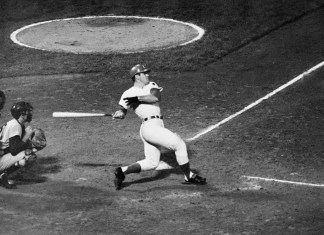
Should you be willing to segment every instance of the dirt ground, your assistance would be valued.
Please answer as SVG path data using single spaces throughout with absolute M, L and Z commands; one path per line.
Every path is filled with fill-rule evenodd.
M 54 21 L 32 26 L 21 31 L 16 36 L 18 42 L 33 48 L 44 50 L 60 52 L 85 53 L 98 53 L 102 54 L 109 53 L 129 53 L 140 52 L 156 49 L 164 49 L 169 48 L 190 42 L 198 36 L 199 32 L 192 27 L 183 23 L 175 22 L 169 19 L 162 20 L 158 18 L 120 18 L 112 16 L 107 17 L 87 18 L 81 18 L 66 20 Z
M 119 121 L 108 118 L 80 118 L 60 119 L 51 117 L 53 111 L 99 111 L 112 112 L 116 109 L 120 93 L 131 84 L 129 80 L 118 80 L 99 73 L 19 77 L 1 79 L 1 88 L 8 93 L 8 102 L 2 113 L 2 121 L 10 119 L 9 110 L 13 100 L 25 99 L 35 105 L 34 124 L 46 130 L 49 146 L 38 154 L 38 163 L 28 172 L 21 172 L 14 177 L 18 182 L 18 190 L 0 189 L 0 218 L 1 234 L 226 234 L 324 234 L 324 188 L 263 181 L 247 181 L 242 176 L 255 176 L 318 184 L 324 184 L 323 159 L 324 70 L 320 68 L 300 81 L 249 111 L 194 141 L 187 142 L 192 168 L 208 178 L 207 186 L 195 186 L 183 185 L 183 176 L 175 164 L 173 154 L 167 152 L 161 157 L 173 165 L 175 169 L 156 172 L 145 172 L 127 177 L 123 190 L 114 191 L 112 170 L 117 166 L 128 164 L 143 158 L 143 149 L 139 134 L 140 120 L 133 114 L 129 114 L 125 120 Z M 324 10 L 320 10 L 283 27 L 212 64 L 196 72 L 180 73 L 152 71 L 151 77 L 164 88 L 162 106 L 166 126 L 186 139 L 191 137 L 201 130 L 226 118 L 317 64 L 323 61 L 324 50 L 323 37 Z

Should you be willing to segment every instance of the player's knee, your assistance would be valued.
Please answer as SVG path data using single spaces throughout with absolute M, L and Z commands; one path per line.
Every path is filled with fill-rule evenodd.
M 181 139 L 179 139 L 174 145 L 173 147 L 175 152 L 179 152 L 183 153 L 187 152 L 187 150 L 186 143 Z
M 141 166 L 142 171 L 154 170 L 158 167 L 159 163 L 159 161 L 157 161 L 145 159 L 145 160 L 140 161 L 138 162 Z
M 150 170 L 154 170 L 158 167 L 159 163 L 159 161 L 149 160 L 148 162 L 147 160 L 147 165 Z
M 28 159 L 26 156 L 22 159 L 17 162 L 16 161 L 16 166 L 23 167 L 29 166 L 33 164 L 36 160 L 37 156 L 35 154 L 31 154 L 33 155 L 28 156 Z
M 19 161 L 16 163 L 16 166 L 23 167 L 27 165 L 27 160 L 25 159 L 23 159 Z

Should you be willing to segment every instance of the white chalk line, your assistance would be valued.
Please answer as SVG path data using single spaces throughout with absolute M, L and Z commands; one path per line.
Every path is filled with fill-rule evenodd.
M 258 180 L 269 181 L 273 182 L 284 183 L 298 185 L 308 186 L 317 187 L 324 187 L 324 184 L 316 184 L 312 183 L 298 182 L 294 181 L 282 180 L 272 178 L 268 178 L 252 176 L 247 176 L 244 175 L 240 177 L 243 178 Z
M 203 135 L 204 135 L 223 124 L 227 122 L 241 114 L 252 108 L 260 103 L 265 100 L 271 97 L 282 90 L 293 84 L 303 78 L 307 75 L 318 69 L 324 65 L 324 61 L 322 61 L 322 62 L 313 67 L 305 72 L 299 75 L 285 84 L 276 89 L 263 97 L 252 103 L 241 110 L 228 117 L 216 124 L 208 127 L 189 139 L 187 139 L 187 141 L 191 141 L 195 140 Z
M 21 46 L 34 49 L 46 51 L 50 51 L 49 50 L 32 46 L 21 42 L 17 39 L 17 35 L 24 30 L 28 29 L 32 27 L 44 24 L 53 23 L 51 22 L 68 21 L 84 19 L 105 18 L 118 18 L 133 19 L 131 18 L 138 19 L 146 19 L 151 20 L 168 21 L 172 22 L 189 26 L 196 30 L 199 34 L 194 38 L 188 41 L 181 44 L 167 47 L 158 49 L 151 49 L 153 50 L 157 50 L 168 49 L 179 46 L 184 46 L 188 44 L 192 43 L 202 38 L 205 33 L 204 29 L 192 23 L 166 18 L 160 17 L 156 17 L 134 16 L 123 16 L 111 15 L 107 15 L 105 16 L 89 16 L 70 18 L 57 19 L 34 23 L 23 27 L 11 33 L 10 38 L 13 42 Z M 144 51 L 139 51 L 141 50 L 134 52 L 120 52 L 123 54 L 128 54 L 146 52 Z M 72 53 L 74 52 L 70 52 L 68 53 Z

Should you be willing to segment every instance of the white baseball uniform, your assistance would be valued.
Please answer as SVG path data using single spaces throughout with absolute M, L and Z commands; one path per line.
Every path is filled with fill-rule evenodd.
M 7 122 L 7 123 L 3 128 L 1 132 L 0 139 L 0 149 L 3 150 L 9 147 L 9 139 L 12 137 L 17 136 L 22 137 L 23 130 L 21 125 L 20 124 L 16 119 L 12 119 L 11 121 Z M 30 155 L 25 154 L 25 151 L 21 151 L 21 152 L 14 156 L 10 153 L 8 153 L 2 156 L 0 156 L 0 172 L 4 171 L 9 168 L 17 162 L 20 162 L 20 165 L 24 165 L 30 156 Z
M 10 138 L 18 135 L 21 139 L 23 131 L 22 127 L 19 122 L 15 119 L 10 120 L 12 121 L 7 122 L 7 124 L 3 127 L 0 138 L 0 149 L 5 149 L 9 147 L 9 140 Z
M 144 151 L 145 159 L 137 162 L 139 163 L 142 171 L 155 169 L 159 166 L 161 151 L 161 147 L 174 151 L 176 156 L 176 160 L 180 166 L 189 162 L 186 145 L 184 141 L 176 134 L 165 128 L 162 118 L 159 102 L 147 104 L 140 103 L 138 107 L 133 111 L 142 119 L 142 124 L 140 130 L 140 135 L 142 140 L 144 144 Z M 142 88 L 132 87 L 127 90 L 123 93 L 119 102 L 119 105 L 126 109 L 131 109 L 131 107 L 126 104 L 124 98 L 129 97 L 141 96 L 150 95 L 150 91 L 154 88 L 162 91 L 162 88 L 158 86 L 155 82 L 151 82 Z

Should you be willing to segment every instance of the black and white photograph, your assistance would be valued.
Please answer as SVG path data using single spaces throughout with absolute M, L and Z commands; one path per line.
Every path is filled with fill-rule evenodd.
M 319 0 L 64 0 L 0 0 L 0 234 L 7 235 L 239 235 L 324 235 L 324 2 Z

